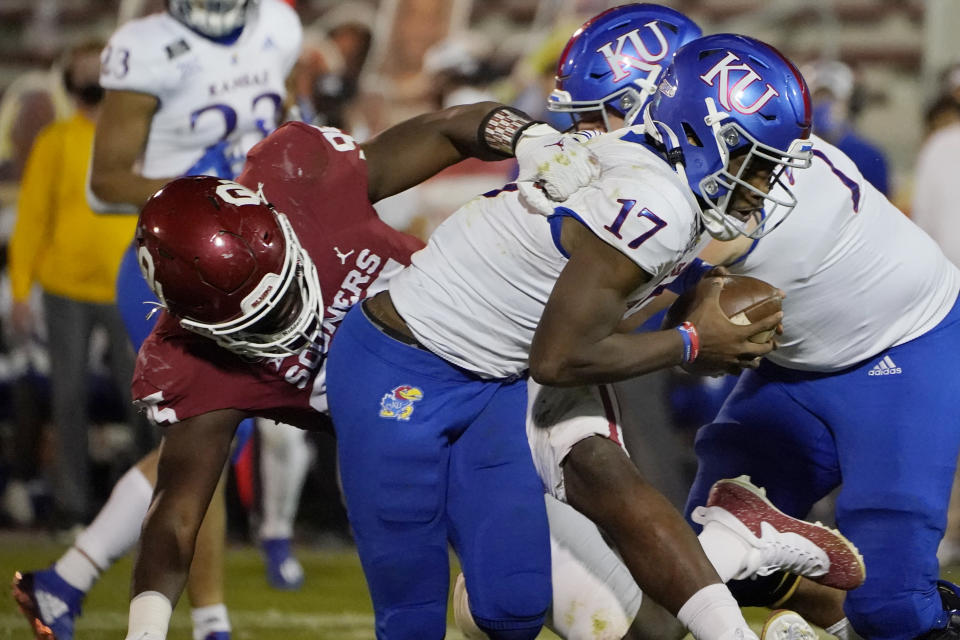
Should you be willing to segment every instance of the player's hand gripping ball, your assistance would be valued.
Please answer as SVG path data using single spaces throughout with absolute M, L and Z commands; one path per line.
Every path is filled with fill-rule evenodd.
M 780 310 L 782 301 L 781 293 L 777 288 L 762 280 L 748 276 L 726 274 L 721 276 L 708 276 L 703 279 L 703 285 L 708 278 L 719 277 L 724 281 L 719 297 L 719 304 L 725 316 L 734 324 L 745 325 L 758 321 Z M 680 325 L 692 309 L 697 298 L 698 285 L 687 290 L 672 304 L 667 313 L 663 323 L 663 328 L 671 328 Z M 751 341 L 760 344 L 767 342 L 773 337 L 775 330 L 769 330 L 750 336 Z

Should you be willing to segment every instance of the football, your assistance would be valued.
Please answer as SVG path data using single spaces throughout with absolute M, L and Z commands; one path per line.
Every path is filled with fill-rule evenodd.
M 730 321 L 739 325 L 745 325 L 763 318 L 781 309 L 781 299 L 777 288 L 762 280 L 748 276 L 736 275 L 723 275 L 724 285 L 719 297 L 720 308 Z M 674 327 L 681 324 L 693 305 L 699 286 L 688 290 L 675 301 L 666 314 L 663 324 L 663 328 Z M 774 335 L 774 329 L 753 335 L 750 340 L 757 343 L 767 342 Z

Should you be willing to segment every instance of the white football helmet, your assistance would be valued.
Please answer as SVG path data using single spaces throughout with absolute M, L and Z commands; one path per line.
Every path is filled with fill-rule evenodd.
M 168 10 L 171 15 L 190 28 L 209 38 L 219 38 L 230 35 L 244 26 L 249 12 L 255 4 L 257 0 L 168 0 Z

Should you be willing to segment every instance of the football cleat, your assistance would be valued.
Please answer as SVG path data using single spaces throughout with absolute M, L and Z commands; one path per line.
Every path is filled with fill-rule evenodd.
M 226 631 L 214 631 L 207 634 L 204 638 L 204 640 L 230 640 L 230 632 Z
M 934 629 L 919 637 L 917 640 L 960 640 L 960 625 L 952 622 L 947 627 L 939 629 Z
M 761 640 L 818 640 L 818 633 L 798 614 L 789 610 L 782 609 L 773 611 L 765 623 L 760 636 Z
M 24 573 L 16 572 L 12 584 L 12 594 L 18 606 L 30 625 L 36 640 L 72 640 L 75 618 L 80 615 L 84 592 L 68 584 L 52 569 Z
M 937 591 L 943 606 L 943 611 L 939 614 L 935 623 L 935 628 L 922 636 L 918 640 L 960 640 L 960 587 L 946 580 L 937 580 Z
M 274 538 L 261 540 L 261 548 L 265 562 L 268 581 L 273 588 L 281 590 L 297 590 L 302 587 L 304 580 L 304 571 L 298 560 L 292 555 L 291 538 Z
M 848 590 L 861 586 L 865 578 L 865 566 L 861 555 L 853 544 L 838 532 L 819 523 L 811 523 L 791 517 L 777 509 L 766 497 L 765 490 L 752 484 L 748 476 L 741 476 L 736 478 L 719 480 L 711 487 L 706 506 L 696 508 L 691 517 L 699 524 L 718 523 L 735 533 L 752 547 L 745 561 L 745 565 L 735 578 L 744 579 L 756 575 L 764 576 L 782 570 L 797 574 L 829 587 Z

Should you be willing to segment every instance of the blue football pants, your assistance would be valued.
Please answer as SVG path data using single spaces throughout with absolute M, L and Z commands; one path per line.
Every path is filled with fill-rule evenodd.
M 803 373 L 764 362 L 757 371 L 745 371 L 714 422 L 699 430 L 695 447 L 700 466 L 685 509 L 687 517 L 695 507 L 704 504 L 711 485 L 718 479 L 747 474 L 783 512 L 804 518 L 814 503 L 840 485 L 836 508 L 837 527 L 862 551 L 867 568 L 865 584 L 847 594 L 845 612 L 859 635 L 871 638 L 912 639 L 944 623 L 942 604 L 935 587 L 939 572 L 936 552 L 945 528 L 947 511 L 960 443 L 960 411 L 956 410 L 960 389 L 960 372 L 954 360 L 960 351 L 960 308 L 958 304 L 936 328 L 919 338 L 890 349 L 854 367 L 832 374 Z M 878 375 L 881 360 L 891 373 Z
M 122 256 L 116 282 L 117 304 L 128 334 L 133 344 L 135 351 L 139 351 L 140 347 L 146 339 L 159 317 L 159 312 L 150 315 L 150 311 L 154 308 L 150 303 L 158 304 L 157 298 L 150 289 L 139 267 L 135 243 L 131 243 Z
M 482 380 L 423 349 L 394 340 L 373 327 L 358 304 L 347 315 L 332 344 L 327 364 L 327 395 L 337 435 L 342 480 L 349 516 L 376 613 L 377 638 L 390 640 L 443 638 L 445 634 L 449 571 L 448 542 L 459 555 L 470 595 L 471 611 L 478 625 L 496 640 L 536 638 L 551 598 L 549 538 L 542 486 L 535 471 L 525 433 L 526 381 Z

